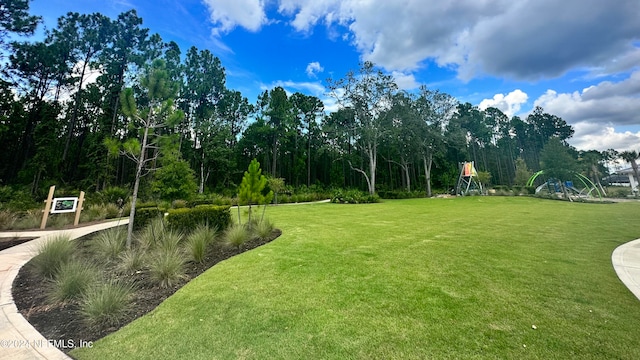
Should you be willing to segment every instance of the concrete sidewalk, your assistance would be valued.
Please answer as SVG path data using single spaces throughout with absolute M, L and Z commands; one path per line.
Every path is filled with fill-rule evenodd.
M 632 293 L 640 300 L 640 239 L 631 241 L 617 247 L 612 254 L 612 264 L 619 278 Z
M 97 231 L 120 225 L 128 224 L 128 219 L 121 219 L 88 226 L 64 230 L 21 232 L 0 232 L 0 237 L 39 237 L 25 243 L 0 251 L 0 360 L 31 360 L 35 359 L 66 360 L 70 358 L 48 341 L 63 341 L 68 339 L 45 339 L 18 311 L 14 303 L 12 295 L 12 284 L 21 267 L 33 257 L 38 246 L 56 234 L 63 233 L 69 234 L 72 239 L 78 238 Z

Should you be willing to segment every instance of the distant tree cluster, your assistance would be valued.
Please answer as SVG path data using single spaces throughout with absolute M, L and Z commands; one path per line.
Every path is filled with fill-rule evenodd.
M 292 186 L 356 187 L 373 193 L 380 190 L 419 189 L 431 194 L 432 188 L 447 189 L 455 185 L 460 162 L 472 160 L 490 183 L 508 185 L 522 182 L 527 172 L 539 170 L 545 161 L 544 149 L 549 144 L 566 156 L 560 161 L 572 163 L 562 168 L 575 169 L 597 182 L 607 171 L 604 164 L 617 156 L 616 152 L 577 151 L 566 143 L 575 131 L 564 120 L 537 107 L 527 118 L 509 117 L 494 107 L 482 110 L 442 92 L 423 87 L 413 92 L 399 90 L 393 79 L 368 62 L 341 78 L 328 80 L 328 89 L 341 106 L 336 112 L 327 113 L 320 98 L 299 93 L 289 94 L 281 86 L 263 92 L 253 104 L 237 90 L 227 88 L 225 70 L 220 60 L 209 51 L 192 47 L 184 53 L 174 41 L 166 42 L 157 34 L 151 34 L 133 9 L 112 19 L 100 14 L 68 13 L 47 31 L 43 41 L 9 41 L 12 34 L 31 35 L 41 19 L 28 13 L 28 0 L 4 2 L 0 10 L 0 44 L 7 55 L 2 71 L 0 106 L 0 140 L 4 147 L 0 155 L 0 184 L 28 187 L 33 194 L 40 194 L 49 184 L 56 183 L 97 191 L 113 186 L 133 187 L 143 177 L 141 191 L 148 196 L 175 199 L 190 193 L 236 189 L 252 158 L 258 160 L 269 177 L 283 179 Z

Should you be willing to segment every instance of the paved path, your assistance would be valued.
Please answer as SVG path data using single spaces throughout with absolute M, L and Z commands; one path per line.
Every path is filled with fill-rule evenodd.
M 612 255 L 612 264 L 619 278 L 640 301 L 640 239 L 639 239 L 626 243 L 616 248 Z
M 61 341 L 66 339 L 45 339 L 17 310 L 12 297 L 12 284 L 21 267 L 33 257 L 39 244 L 46 241 L 52 236 L 59 233 L 67 233 L 74 239 L 101 230 L 119 225 L 128 224 L 128 219 L 111 221 L 89 226 L 72 229 L 52 231 L 14 232 L 0 232 L 0 237 L 39 237 L 25 243 L 0 251 L 0 360 L 31 360 L 35 359 L 66 360 L 70 358 L 54 346 L 49 344 L 49 340 Z

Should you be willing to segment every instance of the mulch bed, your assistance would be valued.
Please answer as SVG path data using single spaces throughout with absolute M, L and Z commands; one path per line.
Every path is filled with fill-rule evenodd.
M 36 238 L 34 237 L 4 237 L 0 237 L 0 251 L 23 243 L 32 240 Z
M 55 340 L 63 344 L 69 344 L 71 339 L 76 344 L 89 341 L 95 341 L 115 331 L 134 320 L 148 313 L 192 279 L 196 277 L 217 263 L 236 255 L 263 245 L 271 241 L 281 235 L 281 230 L 275 229 L 269 238 L 264 240 L 254 239 L 246 243 L 241 248 L 217 246 L 211 247 L 203 263 L 199 264 L 190 262 L 186 264 L 186 277 L 174 286 L 166 288 L 151 284 L 145 271 L 131 275 L 134 284 L 138 284 L 127 317 L 117 326 L 104 329 L 95 329 L 86 325 L 78 313 L 79 307 L 76 302 L 57 303 L 53 304 L 47 298 L 45 289 L 50 285 L 27 264 L 22 267 L 13 284 L 13 298 L 19 312 L 48 340 Z M 59 349 L 68 352 L 74 349 L 66 346 Z M 74 241 L 87 241 L 86 237 Z

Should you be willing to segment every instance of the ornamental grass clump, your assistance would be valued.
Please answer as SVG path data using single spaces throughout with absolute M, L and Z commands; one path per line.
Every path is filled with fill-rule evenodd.
M 111 261 L 116 260 L 125 249 L 126 247 L 126 229 L 115 227 L 102 231 L 95 237 L 91 243 L 92 250 L 98 259 L 103 259 L 107 261 Z
M 138 244 L 143 250 L 155 248 L 156 246 L 161 240 L 164 235 L 165 230 L 164 221 L 160 218 L 156 218 L 151 220 L 147 226 L 141 231 L 137 237 Z
M 48 278 L 53 279 L 63 264 L 64 264 L 71 260 L 74 255 L 76 248 L 75 243 L 70 240 L 70 236 L 66 234 L 62 234 L 54 237 L 39 245 L 38 250 L 37 248 L 38 255 L 32 259 L 31 264 L 40 275 Z
M 117 268 L 119 272 L 127 274 L 131 274 L 141 270 L 145 267 L 146 263 L 145 264 L 146 258 L 144 252 L 138 249 L 130 249 L 121 253 L 119 257 L 119 262 Z
M 261 240 L 264 240 L 270 237 L 274 227 L 273 223 L 268 219 L 265 218 L 255 224 L 253 228 L 253 233 L 255 237 Z
M 226 242 L 229 246 L 233 246 L 239 248 L 243 245 L 248 241 L 250 237 L 250 233 L 247 228 L 247 227 L 241 224 L 235 224 L 227 229 L 225 233 L 225 238 Z
M 91 287 L 86 291 L 81 300 L 80 311 L 86 322 L 89 326 L 96 328 L 106 328 L 112 326 L 119 325 L 121 321 L 126 313 L 134 289 L 129 285 L 113 280 L 106 283 Z
M 61 265 L 53 281 L 48 298 L 53 302 L 61 302 L 80 298 L 83 293 L 99 279 L 99 271 L 92 265 L 76 260 L 72 260 Z
M 205 225 L 199 225 L 187 238 L 186 243 L 186 247 L 189 254 L 191 258 L 194 262 L 202 263 L 204 260 L 208 246 L 215 241 L 216 237 L 217 229 L 215 228 L 212 229 Z
M 149 271 L 152 281 L 164 288 L 172 286 L 185 277 L 184 268 L 185 261 L 183 253 L 177 249 L 160 248 L 157 252 L 153 254 L 149 263 Z

